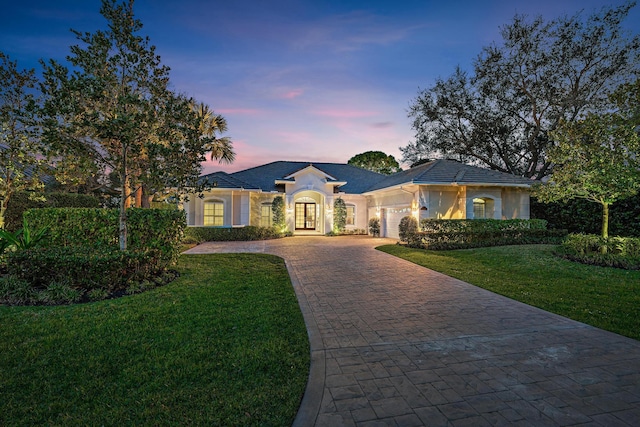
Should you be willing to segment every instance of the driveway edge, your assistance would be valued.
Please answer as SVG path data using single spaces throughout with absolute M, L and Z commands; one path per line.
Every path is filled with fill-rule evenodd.
M 285 259 L 285 264 L 289 272 L 291 280 L 306 326 L 309 339 L 310 349 L 310 364 L 308 380 L 302 400 L 298 411 L 293 423 L 292 427 L 302 427 L 314 425 L 318 416 L 322 402 L 325 385 L 325 353 L 321 336 L 315 320 L 315 318 L 302 289 L 296 273 L 292 265 Z

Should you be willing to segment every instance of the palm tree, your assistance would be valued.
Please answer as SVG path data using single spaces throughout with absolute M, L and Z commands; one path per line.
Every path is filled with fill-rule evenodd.
M 217 137 L 217 134 L 223 133 L 227 131 L 227 123 L 225 118 L 209 109 L 208 105 L 201 103 L 196 104 L 194 102 L 192 105 L 193 110 L 200 119 L 200 130 L 203 136 L 207 138 L 211 138 L 211 142 L 206 145 L 206 149 L 211 152 L 211 160 L 217 160 L 221 163 L 232 163 L 235 159 L 235 152 L 233 151 L 232 142 L 229 137 Z

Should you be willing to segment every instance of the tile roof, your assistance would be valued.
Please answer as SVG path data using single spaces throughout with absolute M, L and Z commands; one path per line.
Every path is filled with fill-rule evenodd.
M 351 194 L 358 194 L 404 184 L 451 184 L 455 183 L 459 185 L 490 184 L 513 186 L 528 186 L 533 182 L 529 179 L 520 177 L 510 174 L 467 165 L 451 160 L 435 160 L 389 176 L 350 165 L 337 163 L 278 161 L 229 174 L 222 172 L 216 172 L 200 177 L 211 183 L 215 182 L 217 188 L 229 188 L 258 189 L 266 192 L 282 190 L 276 186 L 276 180 L 281 180 L 307 167 L 312 166 L 330 176 L 335 178 L 335 182 L 347 182 L 339 187 L 339 191 Z M 329 178 L 328 182 L 334 181 Z
M 253 184 L 264 191 L 277 191 L 275 180 L 279 180 L 309 166 L 310 165 L 333 177 L 338 181 L 346 181 L 347 183 L 338 189 L 350 194 L 359 194 L 363 192 L 368 188 L 385 177 L 384 175 L 347 164 L 312 162 L 278 161 L 248 169 L 231 174 L 234 177 Z
M 493 184 L 505 186 L 529 186 L 534 182 L 530 179 L 521 177 L 511 174 L 468 165 L 456 161 L 450 160 L 438 159 L 386 177 L 380 181 L 371 186 L 367 191 L 372 191 L 404 184 L 454 184 L 462 185 L 485 184 Z
M 224 172 L 214 172 L 200 177 L 200 181 L 206 182 L 214 187 L 220 188 L 239 189 L 241 188 L 246 189 L 254 189 L 256 190 L 260 188 L 244 181 Z

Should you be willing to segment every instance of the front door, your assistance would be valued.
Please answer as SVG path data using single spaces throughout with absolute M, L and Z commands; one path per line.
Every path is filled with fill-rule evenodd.
M 316 230 L 316 203 L 295 203 L 295 230 Z

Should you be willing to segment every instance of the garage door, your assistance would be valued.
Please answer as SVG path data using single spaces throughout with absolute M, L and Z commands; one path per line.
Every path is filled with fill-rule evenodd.
M 399 237 L 399 223 L 403 217 L 411 215 L 411 209 L 409 205 L 405 207 L 391 208 L 387 208 L 385 211 L 384 228 L 383 233 L 384 237 L 396 238 L 397 240 Z

